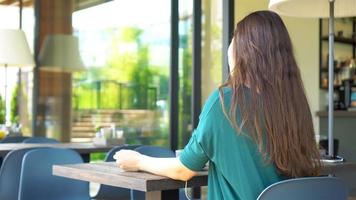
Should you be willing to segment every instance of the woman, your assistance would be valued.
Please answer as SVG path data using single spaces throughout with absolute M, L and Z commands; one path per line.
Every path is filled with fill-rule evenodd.
M 154 158 L 142 155 L 133 151 L 121 151 L 116 154 L 117 163 L 122 169 L 132 171 L 140 170 L 181 180 L 188 180 L 204 167 L 205 163 L 209 161 L 208 199 L 239 199 L 248 200 L 256 199 L 262 190 L 271 184 L 286 178 L 310 176 L 318 175 L 320 166 L 319 155 L 314 137 L 313 127 L 311 114 L 305 94 L 299 70 L 293 55 L 292 45 L 287 30 L 280 17 L 275 13 L 268 11 L 258 11 L 249 15 L 238 23 L 229 50 L 229 64 L 232 69 L 228 81 L 223 85 L 208 98 L 200 116 L 200 123 L 179 158 Z

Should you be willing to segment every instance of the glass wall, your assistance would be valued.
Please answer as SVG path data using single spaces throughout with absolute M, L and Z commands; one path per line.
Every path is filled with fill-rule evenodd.
M 179 148 L 183 148 L 191 136 L 193 130 L 191 113 L 192 105 L 192 75 L 193 39 L 193 0 L 183 0 L 179 2 L 179 34 L 180 38 L 179 45 L 179 52 L 180 56 L 179 65 L 179 79 L 180 83 L 179 94 L 180 98 L 179 103 Z M 222 70 L 222 0 L 204 0 L 202 3 L 202 40 L 201 44 L 202 52 L 201 81 L 202 100 L 201 104 L 203 105 L 211 92 L 221 84 Z
M 22 133 L 26 135 L 31 135 L 32 106 L 32 95 L 33 79 L 32 66 L 28 66 L 20 68 L 15 66 L 7 67 L 5 71 L 5 66 L 0 66 L 0 124 L 5 124 L 5 108 L 7 114 L 6 118 L 9 126 L 17 127 L 21 127 Z M 20 22 L 20 9 L 18 3 L 4 2 L 0 4 L 0 29 L 20 29 L 20 23 L 22 24 L 22 29 L 25 33 L 26 38 L 31 51 L 33 54 L 34 24 L 34 11 L 32 1 L 25 1 L 22 11 L 22 21 Z M 7 102 L 5 107 L 5 86 L 6 88 L 6 96 Z M 9 6 L 8 3 L 12 3 Z
M 220 84 L 221 86 L 222 80 L 222 21 L 222 11 L 222 0 L 203 0 L 202 3 L 203 18 L 202 27 L 202 67 L 201 71 L 202 75 L 202 105 L 213 90 L 217 89 Z
M 62 141 L 89 142 L 101 128 L 112 127 L 123 131 L 127 143 L 150 144 L 164 146 L 168 146 L 169 139 L 169 117 L 168 113 L 170 53 L 171 8 L 170 1 L 164 0 L 157 0 L 153 3 L 146 0 L 124 0 L 102 1 L 71 1 L 72 3 L 57 1 L 38 0 L 38 4 L 41 8 L 36 11 L 38 25 L 35 43 L 34 30 L 35 30 L 33 5 L 27 4 L 23 11 L 23 28 L 26 33 L 31 49 L 37 46 L 38 58 L 40 62 L 39 71 L 35 78 L 39 85 L 35 90 L 36 130 L 33 135 L 53 137 Z M 179 0 L 179 105 L 171 105 L 179 107 L 179 148 L 183 147 L 189 139 L 193 130 L 191 114 L 192 107 L 193 31 L 193 0 Z M 201 83 L 202 95 L 202 106 L 210 93 L 221 84 L 222 52 L 222 0 L 203 0 L 202 5 L 202 39 L 201 43 L 202 51 Z M 45 47 L 48 43 L 47 39 L 58 35 L 67 36 L 77 39 L 78 62 L 83 64 L 81 70 L 74 70 L 72 66 L 63 66 L 60 62 L 48 67 L 43 61 L 43 56 L 46 52 Z M 28 72 L 23 68 L 21 79 L 26 92 L 22 97 L 24 102 L 25 108 L 21 108 L 20 123 L 24 125 L 24 131 L 29 134 L 31 129 L 32 97 L 32 85 L 33 81 L 32 70 Z M 6 6 L 7 11 L 11 9 L 12 28 L 18 28 L 18 6 Z M 8 81 L 14 83 L 10 93 L 14 93 L 18 81 L 16 68 L 11 76 L 13 80 Z M 10 21 L 0 21 L 1 27 Z M 1 11 L 0 15 L 10 15 L 4 11 Z M 161 12 L 154 12 L 157 8 L 158 4 Z M 66 54 L 60 52 L 61 57 Z
M 73 113 L 72 141 L 89 141 L 100 128 L 115 126 L 123 131 L 127 143 L 150 144 L 162 146 L 168 146 L 168 96 L 170 53 L 170 1 L 164 0 L 158 0 L 154 3 L 144 0 L 116 0 L 84 9 L 76 10 L 73 14 L 73 34 L 79 38 L 81 56 L 85 66 L 85 71 L 74 74 L 72 103 Z M 151 12 L 157 9 L 157 5 L 160 5 L 160 12 Z
M 179 129 L 178 144 L 178 148 L 183 148 L 189 139 L 192 131 L 191 117 L 192 101 L 191 102 L 192 94 L 192 66 L 193 62 L 192 58 L 193 46 L 193 0 L 183 0 L 179 2 L 179 98 Z

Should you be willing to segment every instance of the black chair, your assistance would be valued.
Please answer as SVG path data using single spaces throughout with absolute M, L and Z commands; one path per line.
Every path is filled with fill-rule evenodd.
M 328 154 L 328 139 L 321 139 L 319 142 L 319 146 L 323 149 L 325 150 L 327 156 Z M 333 144 L 334 148 L 334 154 L 337 155 L 338 155 L 339 143 L 339 139 L 334 138 L 334 144 L 333 142 L 334 146 Z
M 131 198 L 130 189 L 115 187 L 101 184 L 98 191 L 96 195 L 92 197 L 93 199 L 110 200 L 118 199 L 123 200 L 130 200 Z M 118 146 L 111 149 L 107 154 L 105 158 L 105 162 L 110 162 L 115 161 L 113 157 L 117 151 L 124 149 L 134 150 L 141 145 L 121 145 L 123 146 Z

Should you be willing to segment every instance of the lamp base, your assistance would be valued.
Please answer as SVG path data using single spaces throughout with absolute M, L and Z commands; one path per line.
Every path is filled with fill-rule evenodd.
M 345 159 L 339 156 L 333 156 L 327 155 L 323 155 L 321 158 L 321 162 L 324 163 L 340 163 L 345 162 Z

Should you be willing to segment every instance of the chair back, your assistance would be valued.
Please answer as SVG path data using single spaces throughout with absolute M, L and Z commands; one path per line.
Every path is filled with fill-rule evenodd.
M 175 153 L 171 150 L 166 148 L 155 146 L 141 146 L 137 148 L 134 150 L 142 154 L 153 157 L 158 157 L 162 158 L 171 157 L 175 157 Z M 145 200 L 145 193 L 140 191 L 135 190 L 131 190 L 131 195 L 133 200 Z
M 53 165 L 74 164 L 83 163 L 81 156 L 76 152 L 70 149 L 52 148 L 43 148 L 32 150 L 26 153 L 23 159 L 21 174 L 18 200 L 32 200 L 36 199 L 59 200 L 65 200 L 69 199 L 74 200 L 89 200 L 89 186 L 88 182 L 79 181 L 57 176 L 52 175 L 52 169 Z
M 24 148 L 26 149 L 22 149 L 14 150 L 8 153 L 4 159 L 3 165 L 2 166 L 0 170 L 0 199 L 18 199 L 18 195 L 20 178 L 22 163 L 23 158 L 25 154 L 26 153 L 31 150 L 36 149 L 34 148 Z
M 59 141 L 55 139 L 43 137 L 33 137 L 25 139 L 22 143 L 59 143 Z
M 175 157 L 175 153 L 171 150 L 166 148 L 155 146 L 141 146 L 137 148 L 134 150 L 142 154 L 153 157 L 158 157 L 162 158 L 169 157 Z
M 0 143 L 22 143 L 24 140 L 30 138 L 26 136 L 9 136 L 7 137 L 3 138 L 5 139 L 0 140 Z
M 123 149 L 131 150 L 135 150 L 137 148 L 141 146 L 142 145 L 122 145 L 114 147 L 106 154 L 105 161 L 106 162 L 111 162 L 116 160 L 113 157 L 117 151 L 119 151 Z
M 131 198 L 130 189 L 123 188 L 106 185 L 101 184 L 97 193 L 93 198 L 96 199 L 111 199 L 130 200 Z M 120 150 L 125 149 L 133 150 L 140 146 L 141 145 L 124 145 L 120 146 L 117 146 L 111 149 L 107 154 L 104 161 L 108 162 L 115 161 L 113 157 L 116 152 Z
M 256 200 L 286 200 L 284 199 L 293 200 L 347 200 L 348 193 L 345 184 L 341 182 L 338 178 L 332 177 L 310 177 L 304 178 L 291 179 L 275 183 L 266 188 L 259 196 Z

